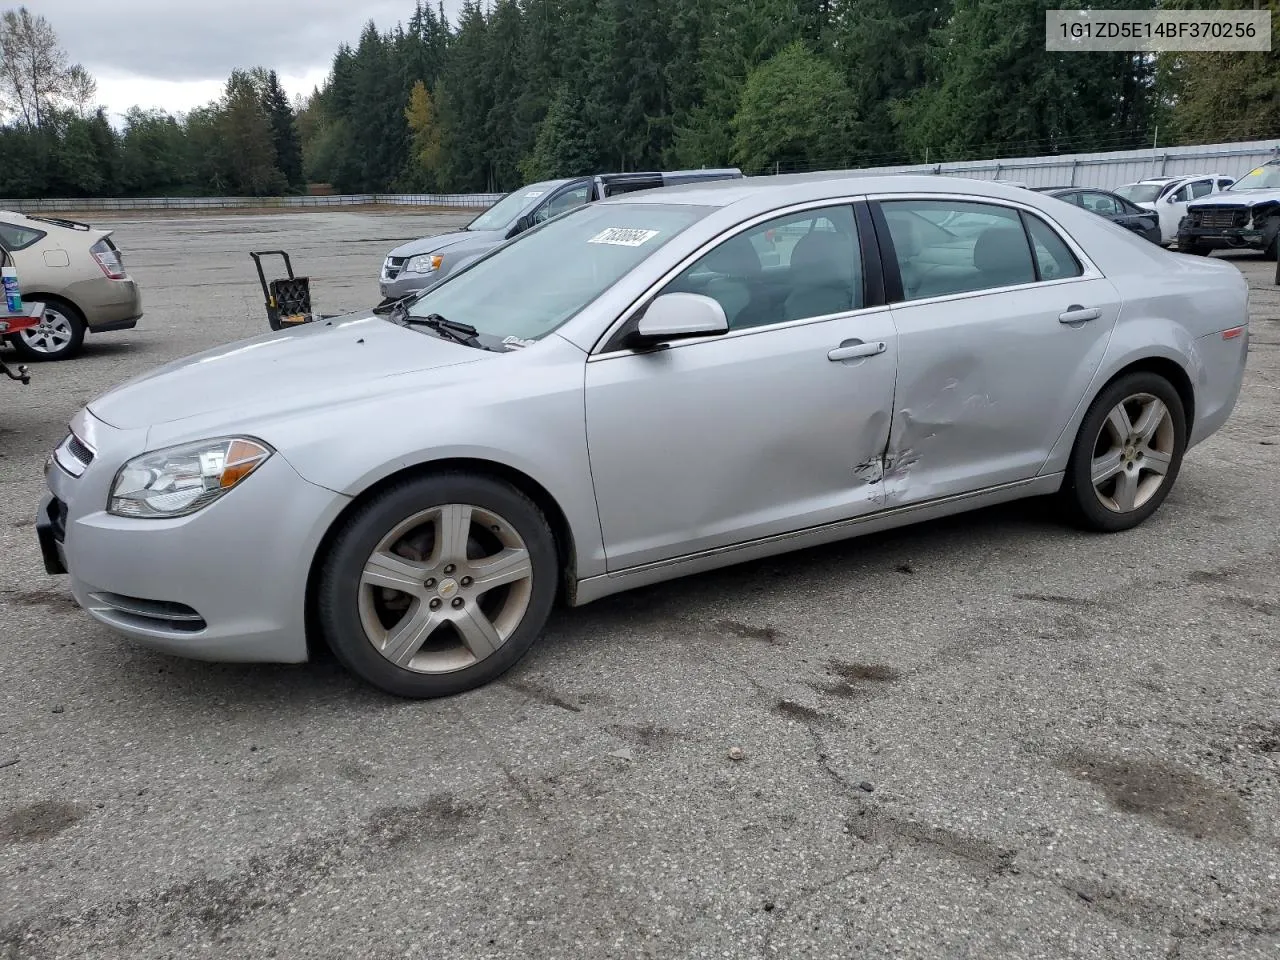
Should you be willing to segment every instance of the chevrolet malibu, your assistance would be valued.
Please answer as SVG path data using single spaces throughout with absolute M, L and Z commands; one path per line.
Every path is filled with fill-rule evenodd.
M 1065 516 L 1093 531 L 1122 532 L 1150 518 L 1171 491 L 1186 451 L 1224 425 L 1240 393 L 1248 342 L 1247 284 L 1232 265 L 1169 252 L 1084 209 L 1016 187 L 935 177 L 826 174 L 684 186 L 623 196 L 563 213 L 505 244 L 415 301 L 257 337 L 165 366 L 89 402 L 51 456 L 36 526 L 48 570 L 68 574 L 75 600 L 101 623 L 163 652 L 214 660 L 303 662 L 311 642 L 326 642 L 349 669 L 389 693 L 421 698 L 455 694 L 499 677 L 533 645 L 558 597 L 571 607 L 640 585 L 1023 497 L 1055 496 Z

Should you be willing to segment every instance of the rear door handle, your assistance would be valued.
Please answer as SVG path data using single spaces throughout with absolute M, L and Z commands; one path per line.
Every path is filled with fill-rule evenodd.
M 1079 305 L 1071 305 L 1066 312 L 1060 314 L 1059 319 L 1061 323 L 1068 324 L 1081 323 L 1097 319 L 1101 316 L 1101 310 L 1094 308 L 1085 308 Z
M 854 341 L 843 344 L 839 347 L 828 352 L 828 360 L 835 362 L 878 355 L 886 351 L 886 342 L 868 342 Z

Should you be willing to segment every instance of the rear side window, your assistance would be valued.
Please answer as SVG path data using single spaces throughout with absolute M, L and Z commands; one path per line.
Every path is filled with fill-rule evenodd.
M 43 231 L 36 230 L 32 228 L 8 223 L 0 222 L 0 241 L 11 251 L 21 250 L 31 246 L 46 235 Z
M 1036 282 L 1036 269 L 1018 211 L 993 204 L 952 200 L 906 200 L 882 202 L 881 207 L 891 235 L 906 300 L 916 300 Z
M 1032 241 L 1036 266 L 1041 280 L 1051 280 L 1081 276 L 1083 272 L 1082 265 L 1059 235 L 1042 220 L 1038 217 L 1024 213 L 1023 218 Z
M 1093 212 L 1103 216 L 1118 215 L 1124 212 L 1116 202 L 1111 197 L 1098 193 L 1083 193 L 1082 198 L 1082 205 Z
M 1192 183 L 1191 192 L 1192 199 L 1199 198 L 1207 195 L 1214 191 L 1214 186 L 1213 181 L 1208 180 Z

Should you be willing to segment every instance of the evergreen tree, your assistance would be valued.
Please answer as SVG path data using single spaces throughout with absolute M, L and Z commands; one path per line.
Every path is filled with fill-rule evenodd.
M 795 0 L 710 0 L 705 29 L 701 38 L 699 79 L 702 93 L 701 103 L 690 110 L 686 122 L 676 127 L 672 155 L 677 164 L 688 167 L 721 166 L 731 162 L 734 151 L 733 121 L 740 103 L 743 87 L 750 72 L 800 37 L 801 27 Z
M 263 106 L 269 119 L 278 168 L 291 188 L 301 188 L 304 184 L 301 144 L 295 124 L 294 112 L 274 70 L 267 74 L 263 96 Z
M 438 112 L 424 81 L 418 81 L 413 87 L 406 113 L 406 119 L 411 135 L 411 153 L 403 179 L 411 190 L 430 190 L 438 188 L 442 157 L 441 131 Z
M 748 173 L 847 167 L 855 106 L 848 89 L 833 66 L 798 41 L 752 72 L 745 85 L 736 124 L 735 159 Z
M 278 168 L 270 118 L 264 107 L 260 89 L 252 76 L 242 71 L 233 71 L 226 87 L 218 124 L 226 149 L 230 186 L 239 194 L 257 196 L 279 194 L 286 186 L 285 178 Z
M 907 148 L 894 120 L 894 106 L 926 82 L 930 36 L 948 20 L 952 0 L 834 0 L 830 31 L 832 58 L 844 75 L 858 105 L 865 138 L 857 145 L 866 165 L 898 162 Z

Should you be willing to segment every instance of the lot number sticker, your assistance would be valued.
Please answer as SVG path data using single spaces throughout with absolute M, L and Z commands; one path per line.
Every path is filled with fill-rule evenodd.
M 654 237 L 658 236 L 660 231 L 631 228 L 608 228 L 590 239 L 588 243 L 598 243 L 634 247 L 638 247 Z

